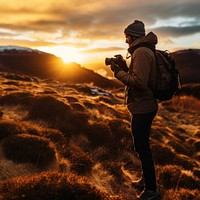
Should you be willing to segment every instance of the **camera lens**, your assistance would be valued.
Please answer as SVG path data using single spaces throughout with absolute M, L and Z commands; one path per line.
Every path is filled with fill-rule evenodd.
M 111 65 L 111 58 L 106 58 L 105 61 L 106 66 L 107 65 Z

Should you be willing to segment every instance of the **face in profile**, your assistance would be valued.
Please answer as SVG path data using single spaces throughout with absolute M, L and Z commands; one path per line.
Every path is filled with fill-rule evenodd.
M 129 35 L 125 35 L 126 40 L 124 41 L 130 46 L 133 42 L 133 38 Z

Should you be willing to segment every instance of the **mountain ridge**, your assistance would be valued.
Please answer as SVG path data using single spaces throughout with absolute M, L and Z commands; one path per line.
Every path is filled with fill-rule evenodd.
M 179 50 L 172 53 L 173 56 L 176 62 L 176 65 L 179 71 L 181 78 L 181 80 L 183 84 L 192 83 L 200 83 L 200 75 L 199 77 L 200 71 L 200 65 L 199 67 L 200 59 L 200 49 L 185 49 L 183 50 Z
M 120 82 L 111 80 L 96 73 L 92 70 L 86 68 L 76 63 L 65 64 L 61 58 L 56 56 L 55 55 L 25 47 L 11 46 L 0 46 L 0 70 L 5 71 L 30 75 L 36 76 L 40 78 L 49 78 L 57 80 L 66 82 L 89 83 L 99 87 L 106 88 L 117 88 L 123 85 Z
M 90 83 L 102 88 L 117 88 L 123 86 L 120 82 L 115 80 L 111 80 L 104 76 L 102 76 L 90 69 L 88 69 L 76 63 L 65 64 L 60 57 L 55 56 L 55 55 L 40 51 L 36 49 L 32 49 L 27 47 L 13 46 L 0 46 L 0 71 L 6 71 L 20 73 L 36 76 L 40 78 L 51 78 L 57 80 L 66 82 L 67 81 L 82 83 Z M 181 80 L 182 84 L 193 83 L 200 83 L 200 76 L 199 78 L 200 70 L 199 64 L 200 62 L 200 49 L 182 49 L 184 50 L 179 50 L 172 53 L 181 76 Z

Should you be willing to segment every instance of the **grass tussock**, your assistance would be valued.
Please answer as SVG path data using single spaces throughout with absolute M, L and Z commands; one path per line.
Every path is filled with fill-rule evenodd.
M 120 116 L 118 112 L 112 107 L 105 103 L 100 103 L 99 101 L 99 103 L 96 107 L 98 108 L 100 116 L 101 115 L 105 115 L 106 113 L 106 116 L 112 116 L 110 117 L 116 116 L 114 117 L 120 118 Z
M 155 162 L 156 163 L 160 165 L 162 165 L 173 164 L 174 162 L 175 157 L 176 159 L 176 154 L 170 147 L 158 144 L 153 144 L 152 147 L 152 151 Z M 163 159 L 164 158 L 166 159 Z
M 21 122 L 17 122 L 9 120 L 0 120 L 0 140 L 1 140 L 5 138 L 10 135 L 13 135 L 22 134 L 26 132 L 25 128 L 19 123 Z
M 188 171 L 185 172 L 183 171 L 181 176 L 180 179 L 179 185 L 177 187 L 189 189 L 191 190 L 200 189 L 200 180 L 197 178 L 193 176 L 194 175 L 189 172 L 190 171 L 186 172 Z
M 18 105 L 29 106 L 30 102 L 32 101 L 33 95 L 31 93 L 27 92 L 12 92 L 14 93 L 7 94 L 3 96 L 0 97 L 0 104 L 3 105 Z
M 48 95 L 49 96 L 40 96 L 36 97 L 30 106 L 28 116 L 27 118 L 31 120 L 41 120 L 51 125 L 52 128 L 55 128 L 60 130 L 69 134 L 80 132 L 81 128 L 84 129 L 88 122 L 88 115 L 83 112 L 72 110 L 71 106 L 60 100 Z
M 109 123 L 108 123 L 111 130 L 111 131 L 115 136 L 119 140 L 129 137 L 129 139 L 131 139 L 130 128 L 130 124 L 125 122 L 124 120 L 123 124 L 121 119 L 112 119 L 114 120 L 110 120 Z
M 189 170 L 193 170 L 194 168 L 199 166 L 197 162 L 192 158 L 182 154 L 176 154 L 176 156 L 174 160 L 174 164 L 177 165 L 182 166 L 184 169 Z
M 84 152 L 79 146 L 73 144 L 69 146 L 64 154 L 64 157 L 71 161 L 71 168 L 72 172 L 74 172 L 80 175 L 85 175 L 91 172 L 92 168 L 92 167 L 94 163 L 90 156 L 89 157 L 88 153 Z
M 29 113 L 29 117 L 32 119 L 40 119 L 44 120 L 48 122 L 57 121 L 60 119 L 62 119 L 66 118 L 66 115 L 71 112 L 71 110 L 70 106 L 61 101 L 56 99 L 52 96 L 40 96 L 36 97 L 30 106 Z
M 84 112 L 85 111 L 85 107 L 79 103 L 70 103 L 71 106 L 74 110 Z
M 196 140 L 198 141 L 195 141 L 193 145 L 194 147 L 195 151 L 200 152 L 200 140 Z
M 32 136 L 28 134 L 23 134 L 19 135 L 11 135 L 4 139 L 2 145 L 3 150 L 6 158 L 12 160 L 17 163 L 29 162 L 35 164 L 35 166 L 39 168 L 43 168 L 49 166 L 52 162 L 56 160 L 56 154 L 55 150 L 50 144 L 48 140 L 44 138 L 36 136 Z
M 58 173 L 54 172 L 46 172 L 35 176 L 25 177 L 16 179 L 12 179 L 4 182 L 0 184 L 0 192 L 3 196 L 5 200 L 13 199 L 14 200 L 23 200 L 27 199 L 31 200 L 42 199 L 54 200 L 55 199 L 60 200 L 64 199 L 77 200 L 86 200 L 90 199 L 95 200 L 109 200 L 114 199 L 92 186 L 91 184 L 81 177 L 76 176 L 71 174 Z
M 180 166 L 184 168 L 185 169 L 190 170 L 194 170 L 192 169 L 198 166 L 198 163 L 194 160 L 191 158 L 187 156 L 182 154 L 178 154 L 172 147 L 158 144 L 153 144 L 152 147 L 152 151 L 154 159 L 156 164 L 161 165 L 167 165 L 172 164 Z
M 178 109 L 190 110 L 195 111 L 199 111 L 200 109 L 200 100 L 193 96 L 177 96 L 175 97 L 170 101 L 171 107 L 177 110 Z
M 181 90 L 181 95 L 193 96 L 197 98 L 198 99 L 200 99 L 200 83 L 195 83 L 193 84 L 184 84 Z
M 167 145 L 172 147 L 177 153 L 188 155 L 191 155 L 192 152 L 190 147 L 186 144 L 182 142 L 175 140 L 170 140 L 167 144 Z
M 83 87 L 79 84 L 62 83 L 48 79 L 35 82 L 16 80 L 6 80 L 6 76 L 0 76 L 1 89 L 0 104 L 1 109 L 0 114 L 0 140 L 2 148 L 0 154 L 0 173 L 5 181 L 0 183 L 0 193 L 4 195 L 5 199 L 32 199 L 36 200 L 43 199 L 53 200 L 58 199 L 112 199 L 100 190 L 115 196 L 122 196 L 123 200 L 135 199 L 135 195 L 140 192 L 135 188 L 131 188 L 131 181 L 140 177 L 141 171 L 139 161 L 133 149 L 133 143 L 130 131 L 130 117 L 123 103 L 122 93 L 114 92 L 106 92 L 98 90 L 92 90 L 91 85 Z M 159 111 L 153 123 L 151 139 L 151 145 L 157 171 L 158 185 L 164 199 L 182 199 L 186 200 L 198 198 L 199 182 L 200 175 L 199 166 L 200 155 L 199 150 L 199 120 L 197 111 L 199 110 L 199 100 L 192 97 L 177 96 L 170 101 L 160 103 Z M 42 174 L 42 171 L 55 169 L 65 173 L 50 172 Z M 12 177 L 23 176 L 34 173 L 38 175 L 11 179 Z
M 116 181 L 117 182 L 121 184 L 123 183 L 124 176 L 123 175 L 122 169 L 121 169 L 122 167 L 120 162 L 108 162 L 104 163 L 104 165 L 105 169 L 109 172 Z
M 63 133 L 60 131 L 56 129 L 47 128 L 43 128 L 41 132 L 42 136 L 48 139 L 55 144 L 59 144 L 65 142 L 66 139 Z
M 91 141 L 91 145 L 96 147 L 99 146 L 108 146 L 110 145 L 111 137 L 112 139 L 112 134 L 109 128 L 106 124 L 96 122 L 91 124 L 86 128 L 85 133 L 90 141 Z
M 21 126 L 25 129 L 25 133 L 36 136 L 43 137 L 49 140 L 57 146 L 59 147 L 60 146 L 66 141 L 66 137 L 65 136 L 61 131 L 57 129 L 49 128 L 42 127 L 36 124 L 25 122 L 21 124 L 23 125 Z
M 163 200 L 193 200 L 197 199 L 196 200 L 200 199 L 199 190 L 191 190 L 182 188 L 178 190 L 175 190 L 171 189 L 166 191 L 162 199 Z
M 164 165 L 166 166 L 159 167 L 158 172 L 158 180 L 160 184 L 163 188 L 167 189 L 176 188 L 180 179 L 182 172 L 181 174 L 182 168 L 180 166 L 170 165 Z
M 200 180 L 194 176 L 192 172 L 183 170 L 184 169 L 179 166 L 173 165 L 166 165 L 162 167 L 159 167 L 158 174 L 158 178 L 159 182 L 162 187 L 163 188 L 168 189 L 175 188 L 173 189 L 181 188 L 192 189 L 190 190 L 199 189 L 200 187 Z
M 200 179 L 200 169 L 199 168 L 195 168 L 193 171 L 194 176 L 195 176 Z

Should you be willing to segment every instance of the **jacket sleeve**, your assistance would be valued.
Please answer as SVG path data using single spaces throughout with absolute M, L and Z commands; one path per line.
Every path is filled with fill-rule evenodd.
M 134 65 L 129 67 L 134 69 L 133 70 L 129 70 L 129 73 L 122 71 L 122 70 L 115 74 L 115 77 L 119 80 L 126 85 L 130 87 L 135 87 L 142 88 L 147 87 L 149 79 L 150 72 L 152 63 L 152 59 L 148 52 L 141 48 L 138 48 L 133 54 L 132 61 L 133 59 L 132 65 Z

